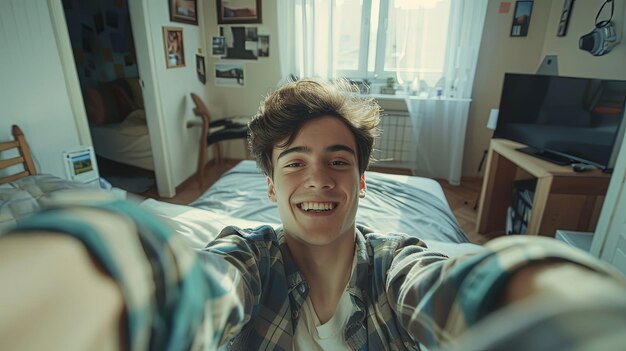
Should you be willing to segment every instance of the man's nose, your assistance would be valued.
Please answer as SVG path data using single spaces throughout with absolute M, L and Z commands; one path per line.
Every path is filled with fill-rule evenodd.
M 305 185 L 308 188 L 333 188 L 335 184 L 331 174 L 329 170 L 325 166 L 321 165 L 317 165 L 315 166 L 311 166 L 308 171 L 307 178 Z

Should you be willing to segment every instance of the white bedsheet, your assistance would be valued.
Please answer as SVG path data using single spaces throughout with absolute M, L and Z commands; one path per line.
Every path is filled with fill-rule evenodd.
M 366 179 L 369 183 L 366 197 L 360 201 L 357 217 L 357 223 L 363 224 L 378 232 L 402 232 L 421 238 L 430 248 L 451 256 L 455 256 L 465 253 L 480 250 L 481 246 L 470 243 L 459 227 L 448 206 L 442 188 L 436 181 L 426 178 L 385 174 L 374 172 L 366 172 Z M 257 170 L 254 161 L 242 161 L 223 176 L 198 199 L 189 206 L 172 204 L 151 199 L 144 200 L 140 206 L 156 215 L 174 231 L 186 239 L 193 248 L 204 248 L 207 243 L 215 238 L 224 227 L 232 225 L 244 228 L 252 228 L 261 225 L 270 225 L 276 228 L 281 225 L 276 205 L 267 200 L 267 185 L 264 178 Z
M 90 125 L 90 131 L 96 155 L 115 161 L 149 170 L 154 170 L 154 165 L 148 129 L 145 120 L 145 114 L 144 110 L 136 110 L 131 113 L 123 122 L 103 125 Z

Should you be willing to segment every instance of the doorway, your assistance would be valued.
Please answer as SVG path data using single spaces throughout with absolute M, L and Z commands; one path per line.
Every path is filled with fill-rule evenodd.
M 156 184 L 152 151 L 146 118 L 143 95 L 139 77 L 139 71 L 131 25 L 131 18 L 127 0 L 112 1 L 108 0 L 83 1 L 79 0 L 63 0 L 62 2 L 77 75 L 88 121 L 88 126 L 95 152 L 97 156 L 100 175 L 114 186 L 138 194 L 144 193 Z

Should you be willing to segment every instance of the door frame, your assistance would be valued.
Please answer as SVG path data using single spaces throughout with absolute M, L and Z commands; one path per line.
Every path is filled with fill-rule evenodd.
M 172 177 L 171 166 L 164 129 L 162 107 L 157 94 L 158 80 L 155 69 L 156 65 L 154 61 L 155 56 L 150 33 L 149 5 L 147 0 L 128 1 L 129 10 L 139 72 L 152 151 L 157 188 L 159 196 L 169 198 L 175 196 L 176 192 Z M 52 24 L 67 89 L 80 143 L 84 145 L 93 146 L 90 134 L 80 85 L 77 74 L 63 7 L 61 0 L 47 0 Z

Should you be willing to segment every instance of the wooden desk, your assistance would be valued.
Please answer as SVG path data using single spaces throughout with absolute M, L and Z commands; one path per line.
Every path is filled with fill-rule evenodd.
M 570 166 L 560 166 L 514 150 L 525 145 L 503 139 L 493 139 L 491 143 L 480 198 L 477 222 L 477 232 L 483 234 L 504 234 L 508 208 L 511 204 L 514 180 L 538 178 L 532 205 L 532 210 L 526 234 L 554 236 L 556 229 L 594 232 L 611 176 L 598 170 L 579 173 L 573 171 Z

